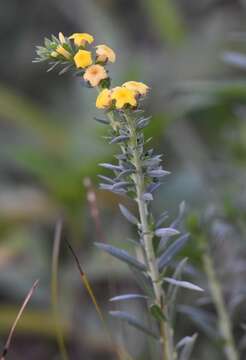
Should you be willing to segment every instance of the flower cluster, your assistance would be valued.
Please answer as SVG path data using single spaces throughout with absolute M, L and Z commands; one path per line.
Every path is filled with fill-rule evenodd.
M 49 71 L 60 65 L 65 66 L 58 74 L 62 74 L 71 69 L 75 70 L 77 75 L 83 78 L 87 85 L 94 88 L 97 87 L 100 92 L 96 101 L 96 107 L 100 109 L 121 109 L 129 107 L 136 108 L 138 104 L 139 99 L 147 94 L 149 87 L 143 83 L 135 81 L 129 81 L 119 86 L 110 89 L 110 79 L 106 67 L 109 62 L 114 63 L 116 60 L 116 55 L 113 49 L 104 44 L 94 46 L 94 52 L 87 48 L 94 42 L 94 37 L 87 33 L 75 33 L 67 37 L 60 32 L 57 38 L 53 34 L 51 40 L 46 38 L 43 47 L 37 46 L 37 53 L 38 57 L 33 61 L 37 62 L 49 60 L 51 67 L 47 70 Z

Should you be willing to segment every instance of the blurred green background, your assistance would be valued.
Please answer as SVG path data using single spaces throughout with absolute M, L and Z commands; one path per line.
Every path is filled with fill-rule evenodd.
M 103 240 L 116 244 L 131 236 L 132 231 L 117 210 L 117 197 L 104 191 L 96 191 L 101 223 L 99 231 L 95 225 L 86 196 L 85 177 L 89 177 L 96 190 L 99 170 L 98 163 L 112 160 L 116 147 L 106 145 L 103 137 L 106 129 L 94 121 L 92 117 L 98 115 L 94 105 L 96 94 L 91 90 L 83 88 L 82 83 L 68 74 L 59 78 L 56 73 L 47 73 L 44 64 L 32 64 L 35 45 L 41 45 L 45 36 L 59 33 L 87 32 L 94 35 L 97 43 L 106 43 L 116 50 L 118 60 L 110 68 L 114 85 L 129 80 L 143 81 L 151 86 L 151 92 L 146 104 L 146 112 L 154 117 L 146 135 L 153 137 L 152 144 L 158 152 L 164 153 L 164 167 L 172 172 L 156 196 L 154 213 L 169 209 L 171 218 L 175 216 L 180 202 L 184 199 L 188 205 L 187 224 L 200 217 L 211 230 L 210 242 L 229 306 L 232 312 L 236 340 L 244 359 L 245 339 L 241 325 L 246 319 L 244 296 L 246 271 L 245 261 L 246 139 L 246 62 L 243 54 L 246 49 L 246 2 L 242 0 L 69 0 L 8 0 L 1 0 L 0 5 L 0 32 L 1 44 L 0 67 L 0 316 L 0 344 L 3 344 L 21 302 L 34 280 L 40 278 L 40 284 L 16 330 L 9 359 L 60 359 L 50 299 L 52 252 L 55 224 L 60 217 L 64 219 L 63 237 L 72 243 L 89 277 L 98 299 L 106 314 L 112 306 L 107 302 L 109 297 L 137 287 L 126 268 L 95 249 L 92 242 Z M 82 286 L 73 260 L 62 241 L 59 271 L 59 303 L 61 324 L 71 359 L 113 359 L 112 351 L 105 341 L 105 335 L 89 298 Z M 177 320 L 178 337 L 200 332 L 193 359 L 224 359 L 219 347 L 195 323 L 181 315 Z M 137 359 L 150 359 L 143 336 L 125 325 L 109 320 L 118 341 Z M 200 264 L 195 237 L 185 253 L 199 270 Z M 185 290 L 180 303 L 195 304 L 199 300 Z M 136 313 L 143 316 L 138 303 L 127 304 Z M 200 274 L 199 283 L 207 289 L 205 278 Z M 213 305 L 201 301 L 213 313 Z

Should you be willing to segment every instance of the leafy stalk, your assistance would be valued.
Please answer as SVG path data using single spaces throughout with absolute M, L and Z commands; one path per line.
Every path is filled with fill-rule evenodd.
M 218 317 L 218 325 L 221 335 L 223 339 L 223 346 L 224 352 L 228 360 L 239 360 L 239 356 L 237 352 L 232 332 L 230 317 L 226 308 L 220 283 L 217 278 L 217 276 L 214 267 L 213 261 L 208 251 L 204 251 L 202 258 L 205 272 L 207 276 L 210 289 L 214 304 L 215 305 Z

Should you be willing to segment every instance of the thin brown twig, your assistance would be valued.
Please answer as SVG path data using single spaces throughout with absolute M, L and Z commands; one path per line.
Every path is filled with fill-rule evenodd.
M 24 300 L 15 320 L 11 328 L 6 342 L 3 350 L 1 356 L 0 360 L 5 360 L 10 347 L 11 341 L 16 327 L 18 322 L 22 315 L 26 307 L 36 288 L 39 282 L 39 280 L 36 280 L 31 288 L 28 293 Z

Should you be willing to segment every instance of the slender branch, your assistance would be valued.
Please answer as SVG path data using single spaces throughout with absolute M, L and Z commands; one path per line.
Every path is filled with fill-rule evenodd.
M 214 267 L 213 261 L 211 257 L 208 252 L 209 251 L 204 251 L 203 255 L 202 257 L 205 271 L 207 275 L 210 289 L 213 300 L 217 311 L 218 317 L 218 324 L 220 332 L 223 338 L 223 346 L 225 354 L 228 360 L 239 360 L 239 356 L 237 352 L 232 332 L 231 323 L 225 304 L 220 283 L 217 278 L 217 276 Z

